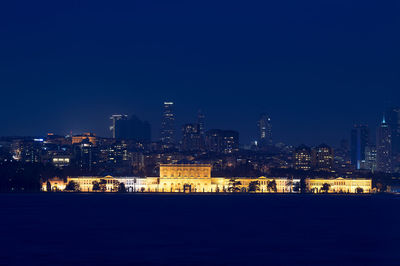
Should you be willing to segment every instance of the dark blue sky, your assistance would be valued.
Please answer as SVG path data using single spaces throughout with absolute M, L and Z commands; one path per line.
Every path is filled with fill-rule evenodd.
M 157 139 L 163 100 L 173 100 L 176 104 L 177 125 L 194 121 L 197 109 L 201 107 L 207 116 L 207 127 L 239 130 L 243 143 L 255 137 L 257 120 L 260 113 L 267 112 L 272 116 L 275 140 L 294 144 L 327 142 L 335 144 L 343 137 L 348 137 L 353 121 L 365 121 L 374 127 L 386 105 L 400 105 L 400 3 L 396 1 L 288 1 L 30 1 L 3 1 L 0 5 L 0 54 L 1 122 L 0 135 L 40 135 L 49 132 L 61 133 L 91 131 L 104 136 L 108 135 L 109 115 L 122 112 L 133 114 L 150 121 Z

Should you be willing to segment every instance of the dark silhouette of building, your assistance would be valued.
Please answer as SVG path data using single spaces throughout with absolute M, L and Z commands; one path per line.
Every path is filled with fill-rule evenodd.
M 115 114 L 117 115 L 113 115 L 109 118 L 112 120 L 112 125 L 110 127 L 111 133 L 112 131 L 112 136 L 114 139 L 117 138 L 117 134 L 118 129 L 117 127 L 118 121 L 123 120 L 128 120 L 128 115 L 122 114 Z
M 365 149 L 369 144 L 369 129 L 367 125 L 355 124 L 351 132 L 351 146 L 350 150 L 351 156 L 351 163 L 357 168 L 355 169 L 360 169 L 361 167 L 361 162 L 365 160 Z
M 182 128 L 182 136 L 183 134 L 181 150 L 186 151 L 198 151 L 202 149 L 203 147 L 203 137 L 201 134 L 200 129 L 200 125 L 198 124 L 185 124 Z
M 271 118 L 266 114 L 261 114 L 259 121 L 258 119 L 259 139 L 259 144 L 261 147 L 269 145 L 272 145 L 273 141 L 272 140 L 272 129 Z
M 199 126 L 199 130 L 201 135 L 204 136 L 205 132 L 205 116 L 203 112 L 201 111 L 203 110 L 199 110 L 198 112 L 197 119 L 197 123 Z
M 376 153 L 377 166 L 377 170 L 381 172 L 387 173 L 391 173 L 392 171 L 392 148 L 391 131 L 390 127 L 386 122 L 384 117 L 381 124 L 380 125 L 377 130 L 377 143 L 376 147 L 377 155 Z
M 92 171 L 94 167 L 98 162 L 98 158 L 97 149 L 89 140 L 90 139 L 84 139 L 79 143 L 73 144 L 74 148 L 73 149 L 73 155 L 75 164 L 83 173 L 90 174 Z
M 385 115 L 386 121 L 391 131 L 392 145 L 392 155 L 395 156 L 400 154 L 400 107 L 392 107 L 387 110 Z
M 223 153 L 227 154 L 237 152 L 239 149 L 239 135 L 238 131 L 213 129 L 206 132 L 205 140 L 206 148 L 206 149 L 211 152 Z
M 134 116 L 128 117 L 124 115 L 119 115 L 115 116 L 112 116 L 113 124 L 111 127 L 113 132 L 113 138 L 121 140 L 132 140 L 140 142 L 147 142 L 151 141 L 151 127 L 149 122 L 140 120 L 138 117 Z
M 164 107 L 162 120 L 161 127 L 161 141 L 163 144 L 164 148 L 170 148 L 174 146 L 175 142 L 175 120 L 174 107 L 174 103 L 172 102 L 164 102 Z

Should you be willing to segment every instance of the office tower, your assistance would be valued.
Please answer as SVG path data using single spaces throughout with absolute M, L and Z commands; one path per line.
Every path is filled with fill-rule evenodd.
M 112 120 L 112 126 L 111 124 L 110 129 L 112 133 L 112 137 L 115 138 L 116 138 L 118 129 L 117 130 L 117 125 L 118 121 L 121 121 L 128 120 L 128 116 L 123 114 L 115 114 L 117 115 L 113 115 L 109 118 Z
M 258 119 L 259 138 L 259 145 L 261 146 L 272 145 L 272 126 L 270 117 L 266 114 L 261 114 L 259 121 Z
M 93 169 L 93 168 L 97 163 L 97 148 L 86 138 L 87 139 L 83 139 L 80 143 L 76 143 L 74 144 L 73 153 L 74 161 L 79 169 L 85 173 L 90 173 Z
M 174 103 L 172 102 L 164 102 L 164 107 L 162 120 L 161 127 L 161 142 L 164 144 L 162 145 L 166 148 L 172 148 L 175 142 L 174 138 L 175 132 L 175 127 L 174 123 L 175 119 L 174 108 Z
M 334 159 L 334 149 L 329 146 L 325 144 L 321 144 L 313 149 L 312 152 L 312 164 L 314 168 L 318 170 L 329 171 L 333 169 Z
M 199 130 L 201 135 L 203 136 L 205 133 L 205 116 L 201 109 L 198 112 L 197 119 L 197 123 L 199 126 Z
M 361 169 L 368 170 L 375 172 L 377 167 L 377 163 L 376 159 L 377 155 L 377 151 L 375 146 L 370 145 L 365 148 L 365 161 L 364 159 L 361 163 Z
M 181 149 L 184 151 L 198 151 L 202 149 L 202 136 L 200 132 L 200 125 L 198 124 L 185 124 L 182 128 L 182 133 L 183 137 L 182 140 L 182 145 Z
M 312 163 L 311 159 L 312 155 L 311 148 L 307 147 L 309 146 L 301 145 L 295 149 L 293 158 L 294 160 L 294 168 L 299 170 L 310 170 L 311 168 Z
M 139 118 L 133 115 L 129 118 L 125 115 L 115 115 L 110 118 L 114 121 L 110 128 L 113 132 L 113 138 L 121 140 L 132 140 L 140 142 L 147 142 L 151 141 L 151 127 L 149 122 L 140 120 Z
M 213 129 L 207 131 L 205 135 L 205 141 L 206 149 L 211 152 L 222 153 L 228 154 L 236 152 L 239 150 L 239 133 L 235 131 L 229 130 L 225 130 Z
M 391 131 L 392 145 L 392 155 L 399 155 L 400 153 L 400 107 L 393 107 L 388 109 L 387 109 L 385 114 L 386 122 L 388 125 Z
M 392 171 L 392 151 L 391 134 L 391 130 L 389 126 L 386 122 L 384 117 L 381 124 L 380 125 L 377 130 L 377 142 L 376 146 L 377 152 L 377 170 L 381 172 L 387 173 L 391 173 Z
M 123 167 L 121 166 L 129 167 L 130 160 L 131 158 L 128 149 L 128 145 L 127 141 L 123 140 L 117 140 L 116 142 L 107 147 L 105 151 L 106 153 L 106 162 L 114 165 L 118 167 Z
M 351 132 L 351 145 L 350 149 L 351 157 L 351 163 L 357 168 L 355 169 L 360 169 L 361 165 L 361 161 L 365 160 L 365 147 L 369 145 L 369 129 L 367 125 L 357 124 L 355 124 Z

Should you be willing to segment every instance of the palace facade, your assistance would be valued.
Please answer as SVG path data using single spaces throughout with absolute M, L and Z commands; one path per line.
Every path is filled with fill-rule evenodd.
M 310 192 L 317 193 L 325 192 L 330 193 L 372 193 L 372 179 L 351 179 L 337 178 L 335 179 L 306 179 L 306 184 Z M 328 190 L 324 190 L 324 185 Z
M 246 192 L 251 191 L 261 193 L 277 192 L 278 193 L 291 193 L 300 192 L 300 179 L 296 179 L 276 177 L 263 177 L 265 176 L 251 178 L 247 177 L 228 178 L 224 177 L 211 177 L 211 165 L 205 164 L 162 164 L 160 167 L 160 173 L 159 177 L 149 177 L 145 178 L 135 177 L 114 177 L 110 176 L 100 177 L 68 177 L 66 181 L 56 178 L 49 180 L 52 191 L 64 190 L 69 182 L 73 181 L 79 186 L 79 190 L 83 192 L 92 192 L 95 183 L 102 184 L 102 191 L 107 192 L 117 192 L 119 184 L 123 183 L 127 192 L 183 192 L 187 193 L 204 192 L 227 192 L 231 191 Z M 337 178 L 335 179 L 305 179 L 305 185 L 308 192 L 319 193 L 325 192 L 332 193 L 372 193 L 372 183 L 371 179 L 349 179 Z M 48 187 L 47 181 L 42 183 L 42 190 L 46 191 Z

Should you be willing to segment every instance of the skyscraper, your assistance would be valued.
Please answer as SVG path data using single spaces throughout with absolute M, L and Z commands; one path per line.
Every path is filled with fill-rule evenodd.
M 318 170 L 329 171 L 333 169 L 334 159 L 334 149 L 325 144 L 321 144 L 313 149 L 312 152 L 312 163 L 314 168 Z
M 198 112 L 197 119 L 197 123 L 199 126 L 199 131 L 202 136 L 204 136 L 205 130 L 205 116 L 201 109 Z
M 377 151 L 376 157 L 377 163 L 377 170 L 381 172 L 387 173 L 391 173 L 392 171 L 392 149 L 391 130 L 384 117 L 381 124 L 380 125 L 377 130 L 377 143 L 376 147 Z
M 203 146 L 202 143 L 202 136 L 200 133 L 200 125 L 198 124 L 185 124 L 182 129 L 182 136 L 183 134 L 182 143 L 182 147 L 181 147 L 183 151 L 197 151 L 201 150 Z
M 399 155 L 400 153 L 400 107 L 393 107 L 388 109 L 387 109 L 385 114 L 386 122 L 388 125 L 391 131 L 392 143 L 392 155 Z
M 295 149 L 293 158 L 294 160 L 294 168 L 297 169 L 306 170 L 310 170 L 311 168 L 312 159 L 311 161 L 312 153 L 311 148 L 308 147 L 304 145 L 301 145 Z
M 258 121 L 259 136 L 259 140 L 260 146 L 272 145 L 272 126 L 270 117 L 266 114 L 261 114 L 260 118 Z
M 376 158 L 377 154 L 376 147 L 374 146 L 367 146 L 365 150 L 365 161 L 362 161 L 361 165 L 361 169 L 368 170 L 375 172 L 376 170 Z
M 112 137 L 115 138 L 116 138 L 116 126 L 118 122 L 119 121 L 123 120 L 127 120 L 128 119 L 128 115 L 120 114 L 114 114 L 116 115 L 112 115 L 110 118 L 112 121 L 112 126 L 111 124 L 110 129 L 112 133 Z
M 144 141 L 146 142 L 151 140 L 151 127 L 149 122 L 140 120 L 139 118 L 133 115 L 129 119 L 127 115 L 114 115 L 109 118 L 113 120 L 112 126 L 110 128 L 112 131 L 114 139 L 127 140 Z
M 239 133 L 236 131 L 229 130 L 211 129 L 206 132 L 205 137 L 205 144 L 207 150 L 212 152 L 230 154 L 239 151 Z
M 367 125 L 357 124 L 355 124 L 351 132 L 351 163 L 357 168 L 355 169 L 360 169 L 361 167 L 361 162 L 366 159 L 365 158 L 365 149 L 369 144 L 369 129 Z
M 175 135 L 175 127 L 174 123 L 175 119 L 174 108 L 174 103 L 172 102 L 164 102 L 164 107 L 162 120 L 161 127 L 161 143 L 162 141 L 164 147 L 166 148 L 170 148 L 174 145 L 175 141 L 174 137 Z

